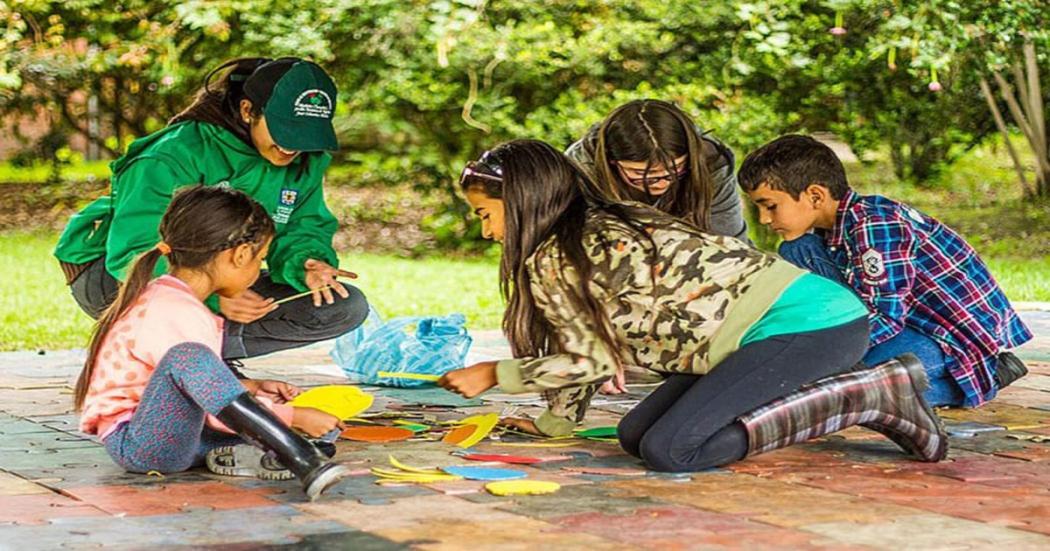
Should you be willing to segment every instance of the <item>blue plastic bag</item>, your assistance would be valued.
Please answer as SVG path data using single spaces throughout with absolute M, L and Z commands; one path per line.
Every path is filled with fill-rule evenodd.
M 433 385 L 433 382 L 410 379 L 380 377 L 376 374 L 380 371 L 440 375 L 463 366 L 472 341 L 465 327 L 465 316 L 457 313 L 442 317 L 403 317 L 384 322 L 372 310 L 362 326 L 337 339 L 331 356 L 349 378 L 355 383 L 400 387 L 415 387 Z

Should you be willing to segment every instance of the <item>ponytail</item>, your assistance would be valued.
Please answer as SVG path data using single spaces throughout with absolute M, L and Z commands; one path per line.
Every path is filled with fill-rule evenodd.
M 105 338 L 115 323 L 121 316 L 139 297 L 152 278 L 157 263 L 162 255 L 158 248 L 153 248 L 138 257 L 133 264 L 126 282 L 121 285 L 117 298 L 104 312 L 98 320 L 89 344 L 87 358 L 82 371 L 75 386 L 74 397 L 74 406 L 77 411 L 81 410 L 90 385 L 98 353 Z
M 128 278 L 121 286 L 116 300 L 100 317 L 89 344 L 87 358 L 75 388 L 74 403 L 76 409 L 81 410 L 89 390 L 98 355 L 106 336 L 117 322 L 139 298 L 151 280 L 161 255 L 166 256 L 170 269 L 207 270 L 211 262 L 223 251 L 245 244 L 251 244 L 256 255 L 275 233 L 274 223 L 262 205 L 241 191 L 215 186 L 194 185 L 183 189 L 176 193 L 161 220 L 158 228 L 161 242 L 138 257 L 131 267 Z

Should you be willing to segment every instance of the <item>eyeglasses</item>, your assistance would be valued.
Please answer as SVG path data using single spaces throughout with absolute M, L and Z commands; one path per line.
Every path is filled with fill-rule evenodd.
M 626 169 L 616 161 L 609 161 L 617 169 L 619 173 L 629 184 L 640 187 L 645 185 L 647 182 L 652 183 L 663 181 L 670 181 L 673 177 L 676 181 L 682 179 L 688 172 L 688 165 L 685 161 L 679 165 L 674 173 L 667 173 L 658 176 L 648 175 L 641 171 L 630 170 Z
M 461 186 L 465 182 L 467 178 L 476 178 L 498 182 L 502 182 L 503 178 L 502 169 L 490 151 L 486 151 L 477 161 L 471 161 L 467 163 L 461 174 L 459 182 Z

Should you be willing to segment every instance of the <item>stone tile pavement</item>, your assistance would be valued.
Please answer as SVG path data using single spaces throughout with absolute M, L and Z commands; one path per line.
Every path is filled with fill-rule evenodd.
M 487 494 L 479 481 L 416 486 L 379 486 L 368 468 L 386 464 L 390 455 L 414 466 L 442 466 L 465 463 L 448 445 L 426 439 L 375 445 L 340 440 L 337 457 L 357 472 L 316 503 L 305 502 L 295 482 L 271 482 L 214 476 L 201 469 L 165 477 L 127 474 L 113 464 L 96 441 L 78 433 L 70 405 L 71 384 L 83 359 L 82 351 L 0 353 L 0 549 L 120 548 L 335 549 L 529 549 L 544 548 L 633 549 L 968 549 L 973 548 L 1050 549 L 1050 312 L 1023 313 L 1039 337 L 1020 352 L 1032 372 L 980 410 L 941 410 L 952 435 L 950 459 L 935 465 L 912 462 L 878 434 L 857 428 L 741 462 L 728 468 L 683 475 L 651 473 L 612 443 L 581 440 L 544 442 L 545 447 L 521 447 L 513 436 L 487 440 L 475 447 L 476 451 L 530 455 L 549 461 L 522 467 L 532 479 L 558 481 L 562 490 L 547 496 L 498 497 Z M 378 396 L 372 409 L 417 412 L 422 403 L 431 419 L 446 420 L 507 408 L 506 402 L 459 399 L 439 390 L 369 389 Z M 312 385 L 343 382 L 328 357 L 325 345 L 248 362 L 248 374 Z M 610 426 L 646 389 L 639 386 L 629 397 L 600 400 L 587 421 L 590 426 Z M 502 356 L 504 348 L 497 334 L 481 333 L 472 354 L 474 359 Z M 527 413 L 539 410 L 528 403 L 516 407 Z

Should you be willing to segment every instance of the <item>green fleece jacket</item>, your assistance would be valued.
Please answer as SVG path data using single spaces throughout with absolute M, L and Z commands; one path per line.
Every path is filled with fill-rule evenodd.
M 118 280 L 124 280 L 131 262 L 141 253 L 159 243 L 159 223 L 176 189 L 193 184 L 224 185 L 244 192 L 262 204 L 276 224 L 276 236 L 268 254 L 267 265 L 273 280 L 305 292 L 304 262 L 311 257 L 337 267 L 338 259 L 331 243 L 338 223 L 325 204 L 323 194 L 324 172 L 332 160 L 329 154 L 312 155 L 287 167 L 277 167 L 259 155 L 256 149 L 219 126 L 197 122 L 182 122 L 135 141 L 124 156 L 112 163 L 111 194 L 98 199 L 73 216 L 60 238 L 54 254 L 61 261 L 79 264 L 105 257 L 107 271 Z M 166 272 L 167 265 L 163 258 L 156 268 L 156 275 Z

